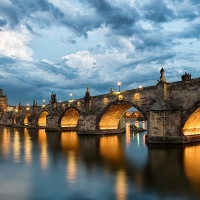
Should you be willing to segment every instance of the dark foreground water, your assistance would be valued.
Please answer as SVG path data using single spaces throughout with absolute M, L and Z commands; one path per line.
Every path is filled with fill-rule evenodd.
M 76 132 L 66 132 L 60 133 L 52 132 L 46 134 L 44 130 L 34 130 L 7 128 L 0 127 L 0 200 L 52 200 L 112 200 L 145 199 L 149 200 L 164 199 L 200 199 L 200 145 L 188 146 L 147 146 L 143 139 L 145 133 L 104 136 L 78 136 Z

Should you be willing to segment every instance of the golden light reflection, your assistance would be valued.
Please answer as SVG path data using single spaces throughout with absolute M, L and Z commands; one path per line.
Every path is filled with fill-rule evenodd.
M 24 141 L 25 144 L 24 145 L 25 149 L 24 147 L 25 155 L 25 160 L 26 164 L 30 164 L 32 161 L 32 142 L 28 133 L 28 130 L 26 129 L 24 129 L 24 138 L 25 136 Z
M 76 156 L 74 151 L 70 151 L 68 152 L 68 156 L 67 171 L 67 175 L 66 177 L 67 181 L 70 185 L 74 185 L 75 183 L 76 175 L 77 167 L 76 160 Z
M 49 113 L 47 111 L 43 111 L 40 115 L 38 121 L 38 125 L 41 126 L 46 126 L 46 117 Z
M 2 136 L 2 143 L 0 144 L 2 149 L 2 153 L 4 157 L 8 157 L 8 156 L 10 153 L 10 142 L 11 138 L 10 135 L 10 131 L 6 129 L 4 129 Z
M 126 200 L 127 198 L 127 178 L 124 170 L 122 169 L 121 169 L 117 171 L 116 178 L 116 182 L 115 189 L 117 200 Z
M 115 135 L 116 136 L 111 136 L 101 137 L 100 140 L 100 153 L 103 158 L 112 162 L 119 163 L 121 163 L 121 161 L 123 157 L 123 151 L 122 151 L 118 137 Z
M 200 185 L 200 168 L 199 170 L 200 162 L 199 156 L 200 154 L 200 145 L 194 145 L 196 146 L 191 146 L 185 147 L 184 154 L 184 165 L 185 173 L 187 177 L 192 184 L 195 190 L 199 191 Z
M 19 132 L 15 130 L 14 134 L 13 138 L 14 136 L 13 141 L 13 150 L 14 162 L 20 162 L 20 156 L 21 144 L 20 139 Z
M 126 122 L 126 143 L 128 147 L 130 144 L 130 138 L 131 140 L 130 132 L 130 121 L 128 122 Z
M 44 129 L 39 129 L 38 134 L 38 140 L 41 148 L 41 152 L 40 157 L 41 165 L 42 169 L 47 169 L 48 165 L 49 159 L 47 148 L 47 143 L 46 134 Z
M 69 131 L 71 132 L 62 132 L 61 137 L 61 146 L 63 150 L 72 150 L 76 152 L 78 152 L 79 148 L 79 142 L 77 132 L 73 131 Z
M 200 108 L 198 108 L 188 119 L 183 128 L 183 134 L 185 135 L 189 135 L 200 134 Z

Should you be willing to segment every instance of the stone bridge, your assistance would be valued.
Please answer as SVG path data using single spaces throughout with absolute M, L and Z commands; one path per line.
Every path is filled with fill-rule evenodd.
M 17 127 L 38 128 L 44 128 L 47 130 L 77 130 L 79 134 L 97 134 L 118 133 L 122 131 L 119 124 L 121 118 L 125 111 L 132 107 L 134 107 L 140 112 L 147 121 L 148 126 L 146 140 L 150 143 L 184 143 L 200 141 L 200 78 L 191 79 L 191 75 L 186 73 L 182 76 L 182 80 L 177 82 L 167 83 L 164 74 L 164 70 L 163 67 L 160 71 L 160 77 L 157 84 L 155 86 L 143 87 L 135 89 L 114 92 L 112 89 L 110 93 L 96 96 L 91 96 L 89 89 L 87 87 L 85 97 L 83 98 L 61 102 L 56 102 L 56 94 L 52 94 L 50 103 L 40 106 L 34 101 L 32 106 L 28 107 L 18 106 L 10 112 L 2 112 L 0 123 L 4 125 L 8 125 Z

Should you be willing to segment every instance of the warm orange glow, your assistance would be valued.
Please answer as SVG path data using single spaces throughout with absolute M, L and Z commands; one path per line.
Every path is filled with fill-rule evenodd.
M 117 136 L 107 136 L 105 137 L 101 137 L 100 140 L 100 153 L 103 158 L 109 161 L 117 163 L 121 163 L 122 157 L 123 159 L 123 154 L 122 149 L 121 149 L 119 140 Z
M 184 167 L 186 175 L 189 180 L 194 186 L 194 188 L 198 191 L 199 191 L 200 181 L 200 169 L 199 171 L 200 161 L 199 157 L 200 153 L 200 145 L 194 145 L 196 146 L 191 146 L 185 147 L 184 156 Z
M 41 126 L 46 126 L 46 117 L 49 113 L 47 111 L 43 111 L 40 115 L 38 121 L 38 125 Z
M 47 143 L 46 134 L 44 129 L 39 129 L 38 134 L 38 138 L 41 149 L 40 159 L 41 163 L 42 170 L 43 169 L 47 169 L 48 165 L 49 159 L 47 148 Z
M 117 129 L 119 124 L 119 122 L 121 118 L 125 111 L 129 109 L 131 107 L 130 105 L 122 104 L 116 104 L 118 105 L 114 105 L 109 108 L 108 109 L 104 114 L 101 119 L 99 124 L 99 128 L 102 129 Z
M 25 144 L 24 145 L 25 157 L 25 161 L 28 165 L 29 164 L 32 162 L 32 142 L 28 133 L 28 132 L 26 128 L 24 131 L 24 138 L 25 136 L 24 142 Z
M 61 146 L 63 150 L 72 150 L 77 152 L 79 148 L 79 142 L 77 133 L 74 131 L 70 131 L 72 132 L 62 132 L 61 137 Z
M 140 94 L 139 93 L 135 93 L 133 99 L 135 100 L 139 100 L 140 98 Z
M 189 118 L 185 124 L 183 130 L 183 134 L 185 135 L 189 135 L 200 134 L 200 108 L 198 108 Z
M 131 140 L 130 131 L 130 122 L 126 122 L 126 143 L 129 147 L 130 143 L 130 138 Z
M 79 113 L 76 109 L 72 108 L 71 108 L 67 110 L 64 114 L 61 121 L 61 127 L 76 127 L 78 122 L 79 117 Z
M 28 118 L 31 114 L 30 113 L 26 113 L 25 117 L 24 118 L 24 125 L 28 125 Z
M 70 185 L 74 185 L 75 184 L 76 172 L 77 168 L 76 159 L 75 153 L 73 151 L 69 151 L 68 154 L 67 170 L 67 174 L 66 179 L 67 177 L 67 181 Z
M 20 162 L 20 154 L 21 144 L 20 139 L 19 132 L 15 130 L 14 134 L 13 149 L 14 162 Z
M 115 189 L 117 200 L 126 200 L 127 198 L 127 178 L 124 170 L 122 169 L 121 169 L 117 171 L 116 178 L 116 182 Z
M 10 140 L 11 142 L 10 135 L 10 130 L 8 129 L 2 129 L 4 130 L 1 137 L 2 137 L 2 141 L 0 145 L 1 147 L 3 156 L 7 157 L 9 155 L 10 151 Z
M 136 111 L 131 111 L 133 112 L 128 111 L 124 113 L 124 117 L 127 118 L 134 118 L 143 117 L 143 116 L 140 112 Z

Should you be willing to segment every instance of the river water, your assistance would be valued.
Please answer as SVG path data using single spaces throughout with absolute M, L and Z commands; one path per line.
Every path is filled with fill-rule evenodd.
M 163 145 L 165 146 L 154 145 L 150 146 L 145 144 L 144 135 L 147 133 L 128 133 L 121 135 L 99 136 L 78 136 L 76 132 L 51 132 L 45 133 L 45 130 L 6 128 L 0 127 L 0 200 L 7 200 L 72 200 L 117 200 L 142 199 L 146 200 L 167 199 L 165 200 L 175 199 L 180 200 L 185 199 L 200 199 L 200 144 L 187 146 L 177 145 Z

